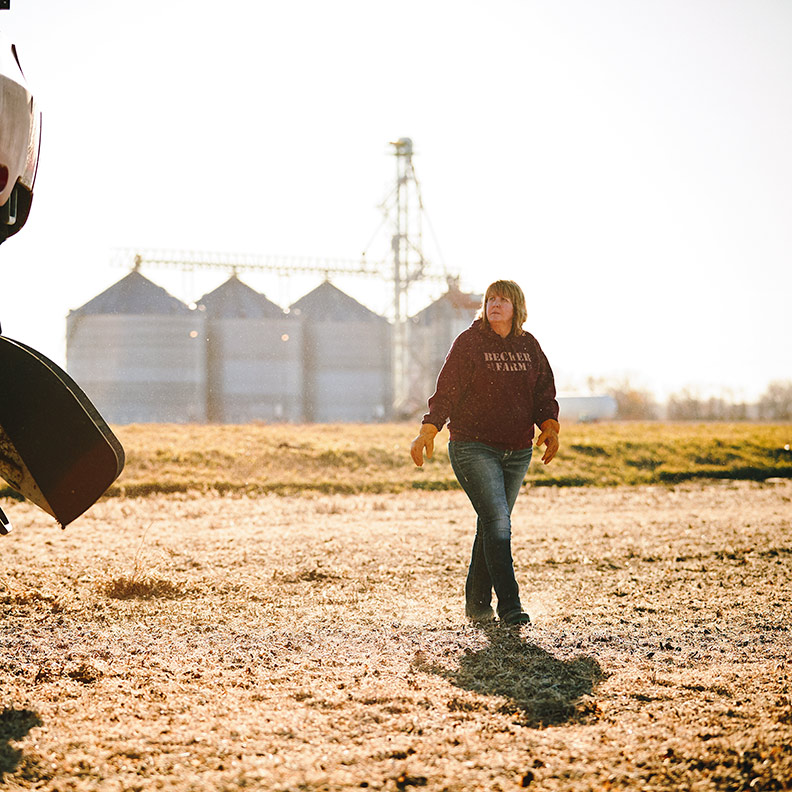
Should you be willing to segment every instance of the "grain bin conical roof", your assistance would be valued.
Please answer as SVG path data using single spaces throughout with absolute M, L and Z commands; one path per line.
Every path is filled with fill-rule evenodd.
M 276 318 L 280 319 L 284 317 L 284 313 L 281 308 L 262 294 L 241 281 L 236 275 L 232 275 L 229 279 L 214 290 L 205 295 L 198 300 L 198 304 L 204 306 L 207 316 L 214 319 L 229 319 L 244 318 L 261 319 Z
M 159 315 L 187 315 L 191 313 L 187 305 L 171 295 L 163 288 L 158 286 L 135 270 L 80 307 L 70 312 L 70 316 L 85 315 L 117 314 L 140 315 L 144 314 Z
M 429 324 L 441 318 L 450 317 L 472 317 L 482 304 L 482 295 L 463 292 L 456 286 L 451 283 L 447 292 L 412 317 L 412 321 L 421 324 Z
M 387 322 L 385 318 L 372 311 L 333 285 L 329 281 L 325 281 L 313 290 L 298 300 L 290 307 L 291 311 L 306 318 L 319 321 L 356 322 L 364 321 L 379 322 Z

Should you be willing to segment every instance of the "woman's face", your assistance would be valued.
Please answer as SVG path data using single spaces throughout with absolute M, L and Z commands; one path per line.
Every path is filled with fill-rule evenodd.
M 494 294 L 488 298 L 486 305 L 486 313 L 487 319 L 491 325 L 503 325 L 507 323 L 510 327 L 514 314 L 514 308 L 512 303 L 508 298 Z

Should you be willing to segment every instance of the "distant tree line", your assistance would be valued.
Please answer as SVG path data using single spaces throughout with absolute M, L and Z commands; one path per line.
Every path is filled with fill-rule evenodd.
M 743 402 L 734 403 L 722 397 L 710 397 L 703 400 L 685 388 L 681 393 L 670 396 L 666 406 L 666 415 L 669 420 L 726 421 L 734 421 L 747 420 L 749 416 L 749 406 Z
M 792 381 L 775 381 L 770 384 L 758 402 L 759 417 L 767 420 L 784 421 L 792 420 Z
M 601 380 L 589 379 L 589 388 L 593 391 L 605 392 L 613 397 L 617 405 L 617 418 L 621 420 L 653 420 L 663 417 L 669 420 L 684 421 L 728 421 L 761 420 L 779 422 L 792 421 L 792 381 L 776 381 L 771 383 L 755 405 L 722 397 L 701 397 L 689 389 L 684 389 L 679 393 L 670 396 L 663 410 L 649 391 L 634 386 L 626 379 L 616 382 L 607 383 Z

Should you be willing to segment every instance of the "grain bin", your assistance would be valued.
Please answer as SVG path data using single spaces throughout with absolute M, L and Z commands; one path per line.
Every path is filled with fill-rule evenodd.
M 452 343 L 458 334 L 469 327 L 482 303 L 482 295 L 463 293 L 452 281 L 447 292 L 410 319 L 408 323 L 409 374 L 408 389 L 408 405 L 413 411 L 425 413 L 427 401 L 434 391 L 437 377 Z
M 205 337 L 202 314 L 193 310 L 136 271 L 132 271 L 118 282 L 79 308 L 71 311 L 67 318 L 67 369 L 89 396 L 108 422 L 120 424 L 139 422 L 201 422 L 205 420 Z
M 209 420 L 224 423 L 244 423 L 252 421 L 300 421 L 302 417 L 301 393 L 302 389 L 302 328 L 300 322 L 233 274 L 226 282 L 200 299 L 198 307 L 205 314 L 207 335 L 207 408 Z
M 391 326 L 385 318 L 373 312 L 331 284 L 326 281 L 292 305 L 291 312 L 303 322 L 303 413 L 305 421 L 320 422 L 367 422 L 390 418 L 392 403 L 391 344 Z

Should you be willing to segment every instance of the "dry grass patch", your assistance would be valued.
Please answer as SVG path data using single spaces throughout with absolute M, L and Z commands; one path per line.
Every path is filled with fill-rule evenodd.
M 168 577 L 162 576 L 148 566 L 148 560 L 143 553 L 148 531 L 148 527 L 144 532 L 137 550 L 130 565 L 130 571 L 115 570 L 104 570 L 96 584 L 97 590 L 105 596 L 115 599 L 126 599 L 173 598 L 186 595 L 188 591 L 182 584 Z
M 122 573 L 98 584 L 99 591 L 110 598 L 119 599 L 139 598 L 143 599 L 154 598 L 170 598 L 182 596 L 186 593 L 179 584 L 167 579 L 147 574 L 137 574 L 127 575 Z
M 437 436 L 435 456 L 418 469 L 409 461 L 409 445 L 418 427 L 415 423 L 381 424 L 303 425 L 135 425 L 116 428 L 127 453 L 127 466 L 110 494 L 131 496 L 183 492 L 294 494 L 309 491 L 329 494 L 396 493 L 412 489 L 445 491 L 458 488 L 447 456 L 447 431 Z M 770 477 L 792 477 L 792 426 L 742 423 L 679 424 L 626 422 L 563 425 L 561 452 L 550 467 L 535 460 L 528 477 L 535 484 L 568 486 L 673 483 L 705 477 L 762 481 Z

